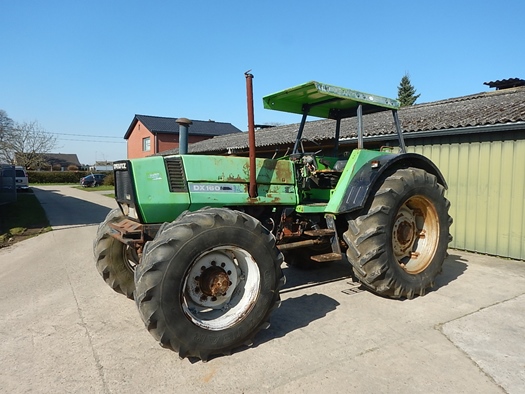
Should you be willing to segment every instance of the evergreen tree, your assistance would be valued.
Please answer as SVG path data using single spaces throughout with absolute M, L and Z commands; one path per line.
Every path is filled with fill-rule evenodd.
M 406 73 L 402 78 L 400 83 L 398 87 L 398 100 L 400 101 L 401 107 L 410 106 L 414 104 L 416 100 L 420 97 L 420 93 L 416 95 L 416 89 L 412 85 L 408 73 Z

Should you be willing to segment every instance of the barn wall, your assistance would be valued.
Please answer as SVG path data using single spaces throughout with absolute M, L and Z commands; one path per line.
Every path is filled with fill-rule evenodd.
M 451 203 L 450 213 L 454 220 L 451 230 L 454 239 L 450 247 L 516 259 L 525 259 L 525 131 L 453 136 L 415 140 L 407 140 L 407 151 L 423 154 L 436 163 L 445 177 L 449 186 L 447 197 Z

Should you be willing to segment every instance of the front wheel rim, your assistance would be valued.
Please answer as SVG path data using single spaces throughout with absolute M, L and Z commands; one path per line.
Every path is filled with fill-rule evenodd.
M 433 203 L 427 198 L 421 195 L 416 195 L 406 200 L 396 214 L 392 231 L 392 245 L 395 258 L 399 265 L 409 274 L 417 274 L 425 270 L 431 263 L 436 253 L 440 230 L 440 225 L 437 212 Z
M 129 245 L 123 245 L 124 264 L 128 270 L 128 271 L 133 272 L 134 272 L 139 262 L 139 257 L 135 248 Z
M 182 290 L 182 309 L 191 322 L 204 329 L 215 331 L 223 330 L 233 326 L 246 318 L 255 305 L 259 295 L 261 282 L 260 272 L 256 262 L 249 252 L 241 248 L 233 246 L 223 246 L 212 249 L 201 254 L 197 257 L 187 271 Z

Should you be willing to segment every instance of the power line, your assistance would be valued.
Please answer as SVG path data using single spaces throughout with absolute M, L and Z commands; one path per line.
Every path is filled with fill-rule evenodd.
M 122 139 L 122 137 L 105 136 L 97 135 L 92 135 L 78 134 L 68 133 L 64 133 L 48 132 L 48 134 L 61 135 L 75 136 L 86 137 L 106 138 L 115 138 Z
M 119 144 L 126 143 L 126 141 L 105 141 L 89 140 L 77 139 L 59 138 L 60 141 L 65 141 L 63 140 L 72 141 L 90 142 L 99 143 L 115 143 Z

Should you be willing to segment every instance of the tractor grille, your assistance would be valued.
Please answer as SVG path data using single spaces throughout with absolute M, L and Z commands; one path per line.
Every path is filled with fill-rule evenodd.
M 134 206 L 134 196 L 129 165 L 125 165 L 122 169 L 115 169 L 114 173 L 115 179 L 115 188 L 116 200 L 120 202 L 124 202 Z
M 181 158 L 176 157 L 174 158 L 166 158 L 165 161 L 167 171 L 169 180 L 169 186 L 171 192 L 188 192 L 188 190 L 183 164 Z

